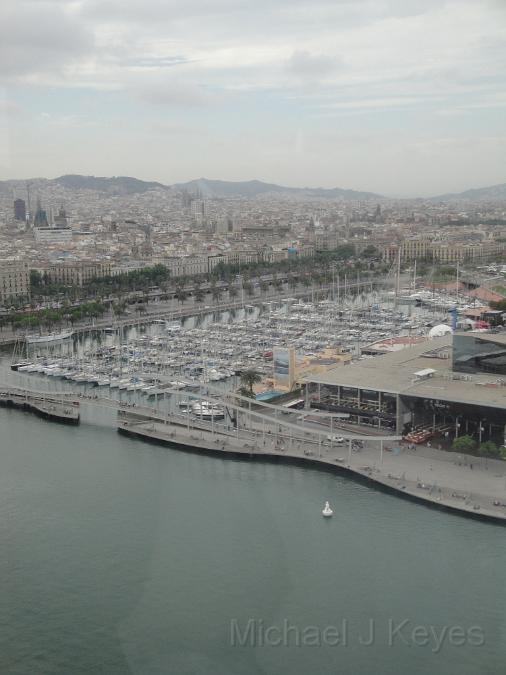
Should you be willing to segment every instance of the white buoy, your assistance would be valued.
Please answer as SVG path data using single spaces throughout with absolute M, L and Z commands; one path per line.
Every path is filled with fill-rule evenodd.
M 325 506 L 322 512 L 322 515 L 325 517 L 330 517 L 333 515 L 333 511 L 330 506 L 328 501 L 326 501 L 325 504 Z

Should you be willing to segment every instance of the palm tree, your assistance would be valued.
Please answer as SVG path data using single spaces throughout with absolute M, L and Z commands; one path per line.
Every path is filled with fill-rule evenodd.
M 246 295 L 250 296 L 254 295 L 254 288 L 253 284 L 249 281 L 247 281 L 244 285 L 244 291 L 248 294 Z
M 178 288 L 177 286 L 175 293 L 175 297 L 177 298 L 178 302 L 184 303 L 188 296 L 188 295 L 184 288 L 180 286 Z
M 242 372 L 240 379 L 242 384 L 249 389 L 250 395 L 253 396 L 253 386 L 258 383 L 262 381 L 261 375 L 256 371 L 252 369 L 247 370 Z
M 125 307 L 124 303 L 119 303 L 117 304 L 113 304 L 112 309 L 114 315 L 118 318 L 124 315 L 125 313 Z
M 212 298 L 214 302 L 217 302 L 221 297 L 221 289 L 215 286 L 212 286 L 211 289 Z

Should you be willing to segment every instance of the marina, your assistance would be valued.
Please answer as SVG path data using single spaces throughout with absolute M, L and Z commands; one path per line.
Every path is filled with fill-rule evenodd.
M 253 370 L 262 376 L 266 387 L 274 387 L 273 349 L 293 347 L 299 367 L 336 367 L 345 354 L 350 359 L 365 358 L 360 349 L 375 341 L 400 336 L 419 337 L 427 334 L 432 323 L 445 315 L 418 311 L 404 311 L 374 294 L 359 296 L 337 303 L 328 299 L 313 303 L 290 298 L 248 307 L 235 312 L 214 312 L 180 321 L 157 319 L 132 331 L 112 327 L 103 331 L 90 331 L 90 339 L 83 345 L 77 338 L 50 346 L 42 351 L 31 345 L 22 346 L 15 354 L 13 367 L 19 375 L 43 376 L 67 388 L 76 384 L 108 388 L 113 396 L 122 391 L 137 391 L 149 398 L 162 397 L 166 386 L 178 387 L 178 382 L 192 380 L 199 383 L 223 382 L 226 389 L 237 386 L 237 378 L 244 370 Z
M 443 452 L 427 461 L 406 451 L 392 427 L 389 400 L 378 424 L 367 429 L 364 424 L 380 403 L 363 404 L 357 420 L 352 419 L 357 403 L 340 396 L 328 405 L 308 387 L 302 399 L 299 391 L 276 391 L 273 355 L 278 348 L 293 348 L 297 364 L 317 363 L 332 372 L 348 372 L 349 366 L 338 366 L 338 358 L 346 357 L 348 363 L 370 362 L 365 347 L 374 342 L 415 339 L 420 351 L 434 324 L 446 318 L 446 313 L 417 309 L 411 301 L 405 307 L 377 294 L 334 300 L 327 298 L 313 304 L 292 298 L 246 307 L 239 313 L 214 313 L 181 321 L 160 319 L 144 324 L 140 331 L 115 328 L 53 345 L 34 345 L 16 353 L 5 377 L 18 392 L 11 400 L 34 397 L 62 397 L 60 404 L 74 397 L 83 413 L 94 408 L 112 411 L 111 423 L 121 434 L 186 450 L 259 459 L 297 461 L 325 466 L 432 506 L 504 522 L 503 494 L 506 475 L 502 463 L 498 462 L 499 480 L 493 480 L 485 473 L 481 486 L 472 491 L 456 470 L 448 470 L 448 458 L 443 459 Z M 252 370 L 262 376 L 261 390 L 256 397 L 245 397 L 239 387 L 241 373 Z M 437 482 L 425 470 L 437 463 L 440 468 Z M 301 367 L 299 374 L 301 383 L 308 372 Z M 343 403 L 350 410 L 343 414 Z

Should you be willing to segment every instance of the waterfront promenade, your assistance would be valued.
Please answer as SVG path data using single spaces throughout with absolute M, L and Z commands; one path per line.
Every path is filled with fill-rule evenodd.
M 343 430 L 323 424 L 324 414 L 319 425 L 314 425 L 301 418 L 300 411 L 291 411 L 266 403 L 259 404 L 232 393 L 211 396 L 214 402 L 225 407 L 236 420 L 204 420 L 194 415 L 159 410 L 155 407 L 130 404 L 101 396 L 85 396 L 70 392 L 53 393 L 31 391 L 13 387 L 0 391 L 0 404 L 26 409 L 52 420 L 78 424 L 80 408 L 117 410 L 117 428 L 122 433 L 191 451 L 214 453 L 226 456 L 302 462 L 344 473 L 412 499 L 465 514 L 489 518 L 506 523 L 506 462 L 418 446 L 411 448 L 397 436 L 388 436 L 384 433 L 370 437 L 371 430 Z M 208 393 L 192 394 L 195 399 L 210 397 Z M 175 398 L 184 395 L 179 391 L 167 390 Z M 329 442 L 329 437 L 336 438 L 336 434 L 342 435 L 342 440 Z
M 49 420 L 69 424 L 78 424 L 80 420 L 79 407 L 79 402 L 72 399 L 76 398 L 74 394 L 63 396 L 32 392 L 15 388 L 4 388 L 0 390 L 0 406 L 5 407 L 17 408 L 34 413 Z
M 299 437 L 257 430 L 239 434 L 232 430 L 225 432 L 201 428 L 193 428 L 144 417 L 131 411 L 120 411 L 118 419 L 118 429 L 121 433 L 190 450 L 261 459 L 283 458 L 293 461 L 300 461 L 350 474 L 396 493 L 438 507 L 470 515 L 489 518 L 506 523 L 506 462 L 441 451 L 426 447 L 418 447 L 414 450 L 397 440 L 392 442 L 389 438 L 372 440 L 361 437 L 364 447 L 352 450 L 352 436 L 344 445 L 334 446 L 315 437 L 308 437 L 308 432 L 301 429 Z

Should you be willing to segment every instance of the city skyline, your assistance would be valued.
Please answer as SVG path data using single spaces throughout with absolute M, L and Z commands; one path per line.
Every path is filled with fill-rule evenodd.
M 259 2 L 253 7 L 242 1 L 221 0 L 210 9 L 203 1 L 193 0 L 182 7 L 170 2 L 65 2 L 6 2 L 0 27 L 0 179 L 67 174 L 126 175 L 173 184 L 205 176 L 233 181 L 257 179 L 282 185 L 366 190 L 393 197 L 422 197 L 504 183 L 503 155 L 506 148 L 505 109 L 506 14 L 504 4 L 496 0 L 452 2 L 386 0 L 382 2 Z

